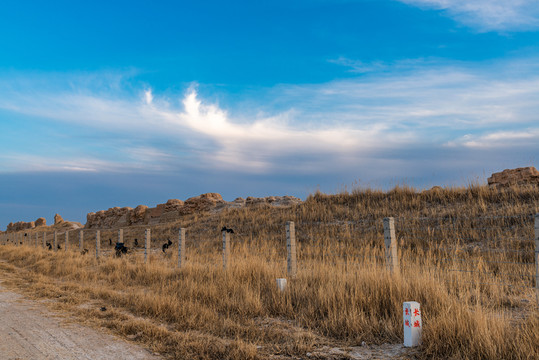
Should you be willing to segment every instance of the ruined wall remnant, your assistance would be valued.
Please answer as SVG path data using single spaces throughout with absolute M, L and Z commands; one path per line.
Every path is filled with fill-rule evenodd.
M 491 177 L 488 178 L 488 185 L 492 187 L 506 187 L 510 186 L 531 185 L 539 186 L 539 171 L 534 167 L 523 167 L 525 168 L 508 169 L 497 173 L 493 173 Z
M 249 206 L 265 205 L 278 206 L 289 206 L 301 203 L 301 199 L 290 196 L 258 198 L 248 197 L 247 199 L 239 198 L 232 202 L 225 201 L 219 193 L 206 193 L 195 197 L 190 198 L 184 201 L 177 199 L 171 199 L 164 203 L 152 208 L 144 205 L 140 205 L 135 208 L 126 207 L 122 208 L 117 207 L 92 213 L 87 214 L 87 221 L 85 228 L 91 229 L 104 228 L 114 228 L 135 225 L 153 225 L 176 221 L 186 215 L 211 211 L 219 211 L 223 209 L 232 207 L 237 208 Z

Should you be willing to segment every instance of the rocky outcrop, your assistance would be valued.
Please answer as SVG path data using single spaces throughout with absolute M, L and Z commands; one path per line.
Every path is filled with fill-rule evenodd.
M 92 213 L 87 214 L 87 222 L 85 227 L 90 229 L 95 228 L 113 228 L 134 225 L 153 225 L 161 223 L 171 222 L 179 220 L 183 216 L 191 214 L 212 211 L 219 211 L 225 208 L 233 207 L 237 208 L 249 206 L 259 206 L 263 205 L 280 206 L 289 206 L 301 203 L 301 199 L 290 196 L 258 198 L 249 197 L 246 199 L 238 198 L 232 202 L 226 202 L 219 193 L 206 193 L 183 201 L 178 199 L 170 199 L 166 203 L 157 205 L 156 207 L 150 208 L 144 205 L 140 205 L 133 209 L 128 207 L 121 208 L 117 207 Z
M 42 217 L 38 218 L 34 223 L 34 221 L 28 222 L 22 222 L 10 223 L 7 227 L 6 232 L 15 232 L 22 231 L 39 227 L 46 231 L 47 229 L 52 230 L 69 230 L 81 228 L 83 226 L 77 222 L 64 221 L 58 214 L 55 217 L 55 224 L 49 227 L 46 224 L 46 219 Z
M 31 221 L 32 222 L 24 222 L 20 221 L 20 222 L 13 223 L 9 223 L 7 227 L 6 232 L 15 232 L 34 228 L 35 226 L 35 222 Z
M 507 187 L 511 186 L 532 185 L 539 186 L 539 171 L 534 167 L 523 167 L 525 168 L 508 169 L 497 173 L 493 173 L 491 177 L 488 178 L 488 185 L 492 187 Z

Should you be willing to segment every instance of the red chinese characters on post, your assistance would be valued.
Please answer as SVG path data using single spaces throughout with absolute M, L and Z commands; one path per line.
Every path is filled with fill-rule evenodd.
M 409 320 L 405 320 L 405 326 L 410 327 L 410 325 Z
M 409 309 L 407 308 L 405 308 L 405 315 L 411 315 L 409 313 Z
M 420 314 L 420 313 L 419 309 L 415 308 L 417 309 L 414 309 L 413 314 L 415 316 L 419 316 Z
M 417 327 L 416 328 L 420 327 L 420 324 L 418 320 L 417 320 L 413 323 L 413 327 Z

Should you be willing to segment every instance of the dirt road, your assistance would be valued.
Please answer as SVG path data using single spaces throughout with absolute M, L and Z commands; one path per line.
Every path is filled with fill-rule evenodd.
M 140 359 L 157 360 L 161 358 L 152 354 L 147 350 L 114 337 L 109 334 L 75 324 L 65 324 L 41 303 L 24 299 L 21 295 L 6 290 L 0 283 L 0 359 L 7 360 L 19 360 L 86 359 L 107 359 Z

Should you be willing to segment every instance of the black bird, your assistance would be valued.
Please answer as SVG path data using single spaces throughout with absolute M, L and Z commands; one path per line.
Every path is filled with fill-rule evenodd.
M 47 241 L 46 245 L 48 248 L 48 250 L 52 250 L 52 245 L 48 242 Z
M 116 257 L 121 257 L 123 253 L 124 254 L 127 254 L 128 250 L 128 248 L 123 245 L 125 244 L 121 243 L 116 243 L 115 247 L 116 253 Z
M 112 241 L 109 237 L 109 245 L 112 246 Z
M 60 250 L 62 249 L 60 245 L 57 245 L 57 249 Z
M 233 235 L 234 231 L 234 230 L 230 228 L 227 228 L 226 226 L 223 226 L 222 230 L 221 228 L 221 232 L 226 231 L 228 233 L 232 233 Z
M 166 250 L 172 245 L 172 241 L 171 243 L 170 239 L 166 239 L 168 240 L 168 243 L 163 244 L 162 246 L 162 250 L 165 254 L 166 252 Z
M 134 240 L 134 245 L 137 246 L 138 246 L 138 240 L 136 237 Z
M 105 311 L 108 309 L 104 306 L 99 309 L 104 312 Z

